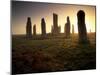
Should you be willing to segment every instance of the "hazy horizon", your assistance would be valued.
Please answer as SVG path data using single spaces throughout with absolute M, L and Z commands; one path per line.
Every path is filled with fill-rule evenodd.
M 46 32 L 49 33 L 51 32 L 51 25 L 53 25 L 53 13 L 59 14 L 58 15 L 58 25 L 62 26 L 61 27 L 61 33 L 65 32 L 64 31 L 64 26 L 67 21 L 66 20 L 67 16 L 69 16 L 71 24 L 71 28 L 73 23 L 74 25 L 74 29 L 76 34 L 78 32 L 77 25 L 77 12 L 80 10 L 84 10 L 86 17 L 85 15 L 85 20 L 87 29 L 87 33 L 88 31 L 89 33 L 91 28 L 91 32 L 95 32 L 96 24 L 96 10 L 95 6 L 81 5 L 77 5 L 65 4 L 49 3 L 33 2 L 16 1 L 12 1 L 12 9 L 11 20 L 12 34 L 16 35 L 17 34 L 25 34 L 26 32 L 26 27 L 27 17 L 31 17 L 32 26 L 32 28 L 35 23 L 36 25 L 36 30 L 37 34 L 41 34 L 41 18 L 44 18 L 46 23 Z M 72 32 L 72 29 L 71 30 Z

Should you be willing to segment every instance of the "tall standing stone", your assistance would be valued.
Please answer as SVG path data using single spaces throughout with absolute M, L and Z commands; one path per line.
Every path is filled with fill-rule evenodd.
M 33 29 L 33 35 L 36 35 L 36 24 L 34 24 Z
M 70 20 L 68 15 L 67 19 L 67 23 L 66 23 L 64 28 L 65 34 L 65 35 L 67 38 L 70 37 Z
M 87 32 L 85 22 L 85 12 L 83 10 L 79 10 L 77 14 L 78 22 L 78 28 L 79 40 L 80 43 L 87 43 L 88 41 L 87 36 Z
M 58 22 L 58 15 L 55 13 L 53 13 L 53 27 L 52 34 L 54 35 L 58 35 L 59 31 Z
M 26 35 L 28 38 L 32 37 L 32 27 L 31 18 L 29 17 L 27 18 L 26 29 Z
M 45 36 L 46 34 L 46 26 L 45 19 L 43 17 L 41 20 L 41 28 L 42 36 Z

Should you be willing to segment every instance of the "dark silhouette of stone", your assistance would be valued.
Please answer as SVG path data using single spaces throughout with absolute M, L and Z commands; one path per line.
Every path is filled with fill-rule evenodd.
M 68 39 L 70 36 L 70 20 L 68 15 L 67 19 L 67 23 L 65 25 L 64 32 L 65 30 L 65 35 Z
M 62 32 L 61 31 L 61 26 L 59 26 L 58 29 L 58 33 Z
M 80 43 L 87 43 L 88 42 L 87 33 L 85 22 L 85 12 L 83 10 L 79 10 L 77 14 L 78 22 L 78 28 L 79 40 Z
M 71 35 L 72 42 L 75 40 L 74 33 L 74 25 L 72 23 L 72 37 Z M 72 43 L 72 44 L 73 44 L 74 43 Z
M 36 25 L 34 23 L 33 30 L 33 34 L 35 37 L 36 33 Z
M 53 34 L 53 26 L 51 24 L 51 34 Z
M 42 36 L 45 36 L 46 34 L 46 26 L 45 19 L 43 17 L 41 20 L 41 28 Z
M 72 36 L 74 36 L 74 25 L 72 23 Z
M 59 30 L 60 30 L 58 26 L 58 15 L 54 13 L 53 14 L 53 21 L 52 34 L 54 35 L 58 35 L 59 34 Z
M 33 37 L 32 36 L 32 27 L 31 18 L 29 17 L 27 18 L 26 29 L 26 36 L 29 38 Z

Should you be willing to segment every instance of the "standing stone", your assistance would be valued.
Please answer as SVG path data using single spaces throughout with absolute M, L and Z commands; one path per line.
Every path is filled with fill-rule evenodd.
M 33 34 L 35 37 L 36 33 L 36 24 L 34 24 L 33 29 Z
M 29 17 L 27 18 L 26 29 L 26 37 L 31 38 L 32 36 L 32 27 L 31 18 Z
M 55 35 L 58 35 L 59 31 L 58 22 L 58 15 L 55 13 L 53 13 L 53 28 L 52 32 L 54 33 L 51 34 Z
M 72 36 L 71 39 L 73 43 L 75 41 L 74 30 L 74 25 L 72 23 Z M 71 44 L 74 45 L 74 43 Z
M 74 25 L 72 23 L 72 42 L 74 42 L 75 39 L 74 34 Z M 73 44 L 74 43 L 72 43 L 72 44 Z
M 79 40 L 80 43 L 87 43 L 88 41 L 87 36 L 87 32 L 85 22 L 85 12 L 83 10 L 79 10 L 77 14 L 78 22 L 78 28 Z
M 53 26 L 51 24 L 51 34 L 53 34 Z
M 45 19 L 43 17 L 41 20 L 41 28 L 42 36 L 45 36 L 46 34 L 46 26 Z
M 72 23 L 72 36 L 74 36 L 74 25 Z
M 68 39 L 70 36 L 70 20 L 68 15 L 67 19 L 67 23 L 66 23 L 64 28 L 65 34 L 65 35 Z
M 58 33 L 62 32 L 61 31 L 61 26 L 59 25 L 58 29 Z

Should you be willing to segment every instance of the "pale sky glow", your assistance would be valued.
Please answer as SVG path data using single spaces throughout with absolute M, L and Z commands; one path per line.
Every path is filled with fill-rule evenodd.
M 80 10 L 84 10 L 86 17 L 85 15 L 85 19 L 87 30 L 88 33 L 90 30 L 90 28 L 92 32 L 95 32 L 95 26 L 96 26 L 95 24 L 96 20 L 95 15 L 96 11 L 95 10 L 95 6 L 84 6 L 76 5 L 60 4 L 43 3 L 31 2 L 12 2 L 12 23 L 11 21 L 12 25 L 12 34 L 25 34 L 26 32 L 25 28 L 26 28 L 27 17 L 31 17 L 32 25 L 32 27 L 35 23 L 36 25 L 36 30 L 38 34 L 41 34 L 41 18 L 45 18 L 46 25 L 46 29 L 47 33 L 50 33 L 51 31 L 51 25 L 53 25 L 53 13 L 59 14 L 58 15 L 58 25 L 62 26 L 61 27 L 61 32 L 64 32 L 64 24 L 65 26 L 67 16 L 71 17 L 70 18 L 71 25 L 74 24 L 74 29 L 76 33 L 78 32 L 77 25 L 77 12 Z

